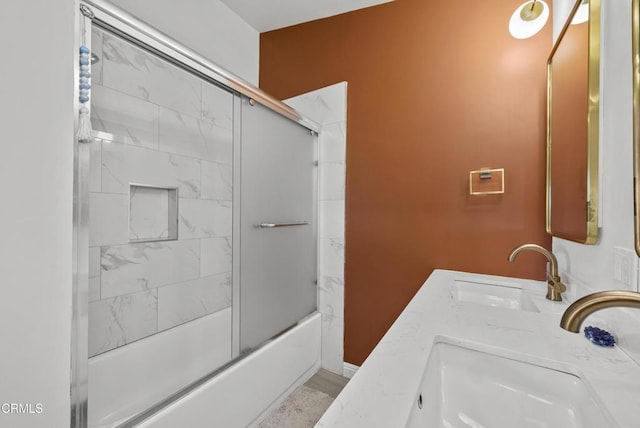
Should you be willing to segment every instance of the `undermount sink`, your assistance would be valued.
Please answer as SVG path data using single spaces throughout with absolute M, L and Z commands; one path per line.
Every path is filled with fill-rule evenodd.
M 469 280 L 456 279 L 453 284 L 451 296 L 454 300 L 495 307 L 534 312 L 539 312 L 539 310 L 530 298 L 521 288 L 504 284 L 481 282 L 476 282 Z
M 564 371 L 446 342 L 440 337 L 433 345 L 408 423 L 407 428 L 429 427 L 434 428 L 556 428 L 600 428 L 617 426 L 603 409 L 588 385 L 577 375 Z

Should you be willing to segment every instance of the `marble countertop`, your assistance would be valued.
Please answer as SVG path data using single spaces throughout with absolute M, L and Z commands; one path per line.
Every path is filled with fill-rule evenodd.
M 502 355 L 510 355 L 515 358 L 549 364 L 579 375 L 596 393 L 603 405 L 620 427 L 636 428 L 640 426 L 640 366 L 630 358 L 617 346 L 610 348 L 598 347 L 587 340 L 583 334 L 574 334 L 559 328 L 559 321 L 568 303 L 547 301 L 544 297 L 546 290 L 546 282 L 442 270 L 435 270 L 416 294 L 348 384 L 319 421 L 316 427 L 338 428 L 379 427 L 384 428 L 405 426 L 409 416 L 434 339 L 442 336 L 499 350 Z M 515 283 L 531 297 L 540 313 L 498 308 L 451 299 L 451 288 L 455 280 L 464 280 Z M 597 318 L 593 315 L 587 319 L 586 325 L 593 324 L 592 320 Z M 598 314 L 603 320 L 607 316 L 604 310 Z

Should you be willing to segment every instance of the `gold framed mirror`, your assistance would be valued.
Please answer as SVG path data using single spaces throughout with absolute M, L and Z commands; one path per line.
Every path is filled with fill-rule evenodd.
M 594 244 L 598 237 L 598 191 L 599 125 L 600 0 L 577 0 L 574 5 L 551 52 L 547 64 L 548 99 L 547 110 L 547 181 L 546 224 L 547 232 L 554 236 L 586 244 Z M 576 15 L 588 7 L 587 21 L 580 23 Z
M 637 255 L 640 256 L 640 161 L 640 0 L 632 0 L 632 53 L 633 75 L 633 167 L 634 207 L 634 244 Z

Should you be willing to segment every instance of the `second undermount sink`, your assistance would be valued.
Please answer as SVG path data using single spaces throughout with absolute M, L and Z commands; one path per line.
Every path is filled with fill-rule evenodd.
M 447 338 L 439 338 L 433 345 L 406 428 L 544 428 L 601 428 L 617 426 L 601 405 L 589 386 L 577 375 L 559 369 L 494 354 L 490 352 L 447 342 Z
M 453 284 L 451 296 L 454 300 L 473 303 L 481 305 L 524 311 L 539 312 L 539 310 L 528 295 L 520 288 L 514 285 L 484 282 L 477 282 L 470 280 L 455 279 Z

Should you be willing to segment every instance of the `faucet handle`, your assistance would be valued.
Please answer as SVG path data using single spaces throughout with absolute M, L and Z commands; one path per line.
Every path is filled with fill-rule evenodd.
M 547 274 L 548 279 L 548 283 L 551 288 L 558 293 L 562 293 L 566 291 L 566 285 L 562 283 L 560 277 L 558 276 L 553 276 L 549 274 Z

